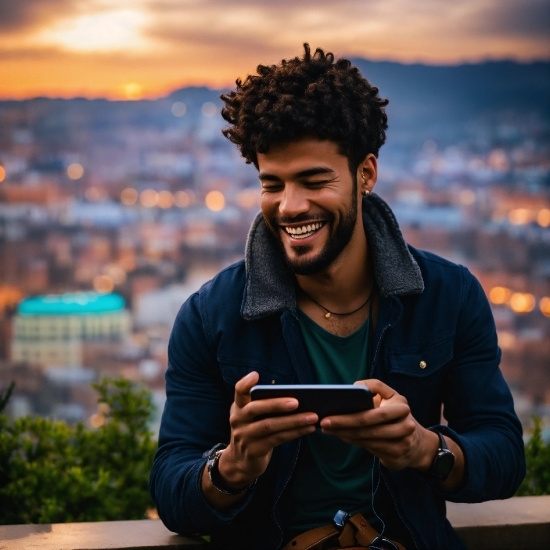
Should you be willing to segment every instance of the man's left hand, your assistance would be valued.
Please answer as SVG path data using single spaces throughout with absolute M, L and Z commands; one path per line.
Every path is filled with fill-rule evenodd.
M 375 409 L 352 414 L 327 417 L 320 422 L 323 433 L 334 435 L 346 442 L 364 448 L 379 458 L 380 462 L 388 468 L 397 470 L 409 467 L 425 470 L 429 469 L 438 447 L 438 436 L 420 425 L 412 415 L 406 398 L 376 378 L 357 382 L 370 388 L 374 395 Z

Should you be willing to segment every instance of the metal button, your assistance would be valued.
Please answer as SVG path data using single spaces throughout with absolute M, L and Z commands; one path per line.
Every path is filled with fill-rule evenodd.
M 271 384 L 275 384 L 277 382 L 273 379 L 271 382 Z
M 427 367 L 427 363 L 423 360 L 421 362 L 420 360 L 419 366 L 421 369 L 425 369 Z

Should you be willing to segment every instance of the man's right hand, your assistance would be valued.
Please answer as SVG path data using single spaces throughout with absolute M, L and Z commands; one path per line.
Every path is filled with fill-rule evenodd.
M 313 413 L 287 414 L 298 407 L 298 401 L 293 398 L 277 398 L 253 401 L 250 397 L 250 389 L 259 382 L 258 372 L 251 372 L 235 384 L 235 398 L 230 410 L 230 420 L 231 434 L 230 443 L 219 459 L 218 470 L 227 487 L 237 490 L 250 484 L 267 470 L 274 448 L 283 443 L 314 432 L 318 417 Z M 212 485 L 205 468 L 202 481 L 203 494 L 213 506 L 221 508 L 226 507 L 240 499 L 244 495 L 230 496 L 219 492 Z M 283 416 L 273 416 L 257 420 L 258 416 L 270 415 L 288 413 Z

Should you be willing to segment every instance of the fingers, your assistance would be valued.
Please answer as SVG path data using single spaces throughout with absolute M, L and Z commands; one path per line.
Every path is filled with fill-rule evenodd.
M 332 430 L 349 428 L 354 429 L 379 425 L 385 425 L 399 422 L 406 418 L 410 415 L 410 409 L 407 403 L 401 403 L 397 402 L 368 411 L 364 411 L 352 414 L 332 416 L 322 419 L 320 424 L 323 429 Z
M 399 394 L 389 386 L 377 379 L 368 379 L 364 380 L 356 381 L 353 385 L 363 385 L 367 387 L 375 394 L 379 395 L 381 399 L 388 400 Z
M 303 421 L 294 423 L 290 426 L 286 425 L 281 426 L 277 424 L 270 424 L 269 421 L 274 419 L 267 419 L 259 422 L 254 426 L 257 439 L 255 439 L 258 450 L 258 454 L 261 455 L 279 445 L 292 440 L 314 432 L 315 430 L 315 420 L 310 420 L 306 425 Z
M 236 405 L 240 408 L 244 407 L 248 403 L 250 402 L 250 391 L 253 386 L 256 385 L 259 380 L 259 375 L 256 371 L 252 371 L 238 381 L 235 386 L 235 394 L 234 401 Z
M 353 439 L 372 440 L 376 439 L 383 440 L 405 438 L 413 434 L 416 428 L 416 424 L 411 415 L 400 415 L 390 422 L 378 423 L 370 425 L 359 422 L 350 422 L 348 418 L 345 422 L 340 422 L 341 417 L 332 417 L 330 424 L 326 425 L 322 420 L 321 426 L 324 433 L 336 435 L 342 439 Z

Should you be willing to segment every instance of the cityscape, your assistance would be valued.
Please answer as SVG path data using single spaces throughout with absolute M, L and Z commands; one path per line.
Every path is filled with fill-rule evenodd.
M 121 101 L 40 98 L 0 102 L 0 390 L 16 383 L 7 411 L 13 417 L 36 414 L 98 427 L 103 419 L 90 383 L 100 378 L 120 376 L 145 384 L 151 391 L 157 408 L 156 431 L 162 410 L 168 339 L 174 319 L 184 300 L 225 266 L 243 257 L 248 228 L 259 210 L 259 185 L 255 168 L 244 163 L 235 147 L 222 136 L 220 90 L 188 86 L 157 100 Z M 541 416 L 550 433 L 550 90 L 550 64 L 505 62 L 447 67 L 354 61 L 390 99 L 388 141 L 380 152 L 380 174 L 376 192 L 392 206 L 407 241 L 414 247 L 427 249 L 468 267 L 479 279 L 492 305 L 502 352 L 502 371 L 514 394 L 516 410 L 528 432 L 533 414 Z M 464 90 L 475 82 L 478 93 L 467 96 L 456 83 L 464 81 Z

